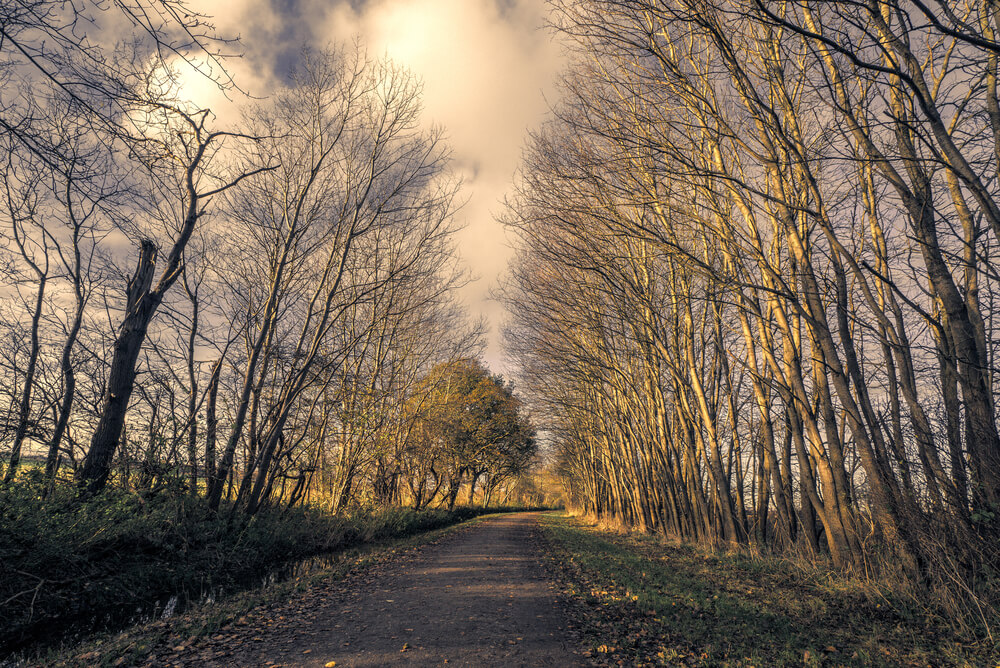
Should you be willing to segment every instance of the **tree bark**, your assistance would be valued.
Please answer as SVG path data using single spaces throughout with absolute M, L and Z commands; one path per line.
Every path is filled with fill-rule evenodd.
M 80 484 L 86 494 L 95 494 L 103 489 L 110 475 L 112 462 L 119 443 L 129 402 L 133 391 L 136 374 L 136 363 L 147 333 L 149 323 L 160 301 L 159 295 L 150 291 L 157 257 L 157 248 L 151 240 L 145 239 L 140 242 L 140 252 L 135 273 L 128 283 L 126 313 L 114 344 L 108 383 L 102 401 L 101 415 L 80 475 Z

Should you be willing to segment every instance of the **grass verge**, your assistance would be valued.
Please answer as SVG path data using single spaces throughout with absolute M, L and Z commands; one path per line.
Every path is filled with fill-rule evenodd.
M 569 594 L 590 657 L 596 665 L 769 667 L 780 666 L 1000 666 L 1000 647 L 966 644 L 942 618 L 885 588 L 786 560 L 743 553 L 718 553 L 652 536 L 615 534 L 562 514 L 550 513 L 543 516 L 543 530 L 551 545 L 553 561 Z

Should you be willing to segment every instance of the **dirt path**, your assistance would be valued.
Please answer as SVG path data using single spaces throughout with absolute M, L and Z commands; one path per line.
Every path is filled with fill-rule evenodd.
M 325 666 L 334 660 L 336 666 L 575 666 L 584 663 L 572 650 L 573 643 L 555 586 L 542 566 L 536 514 L 527 513 L 486 520 L 371 572 L 350 577 L 321 593 L 311 592 L 306 607 L 302 601 L 290 601 L 286 610 L 272 608 L 266 617 L 240 635 L 229 634 L 186 648 L 183 665 L 250 666 Z

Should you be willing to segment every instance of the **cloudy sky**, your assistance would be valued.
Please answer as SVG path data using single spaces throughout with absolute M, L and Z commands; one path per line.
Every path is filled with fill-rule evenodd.
M 231 64 L 232 74 L 253 95 L 262 95 L 289 70 L 305 45 L 319 47 L 360 36 L 372 55 L 385 55 L 410 69 L 424 81 L 425 122 L 444 126 L 455 157 L 454 167 L 464 180 L 467 203 L 459 217 L 466 227 L 458 239 L 461 256 L 478 279 L 462 293 L 473 315 L 486 315 L 492 329 L 487 360 L 495 370 L 503 370 L 498 328 L 503 318 L 502 307 L 488 298 L 504 271 L 511 253 L 501 227 L 494 219 L 506 192 L 510 189 L 526 133 L 541 122 L 553 95 L 553 84 L 562 64 L 561 51 L 543 26 L 546 17 L 543 0 L 199 0 L 204 12 L 212 16 L 221 34 L 240 34 L 244 58 Z M 213 109 L 225 104 L 216 100 Z

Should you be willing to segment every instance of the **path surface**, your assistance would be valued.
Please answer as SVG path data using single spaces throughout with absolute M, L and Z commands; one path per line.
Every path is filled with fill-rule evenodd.
M 199 665 L 258 666 L 325 666 L 334 660 L 337 667 L 412 666 L 581 666 L 584 660 L 575 654 L 556 587 L 543 568 L 537 514 L 526 513 L 487 519 L 371 572 L 352 576 L 312 599 L 303 615 L 301 603 L 285 612 L 272 610 L 268 627 L 253 629 L 221 655 L 213 652 L 211 658 L 194 650 L 188 657 Z

